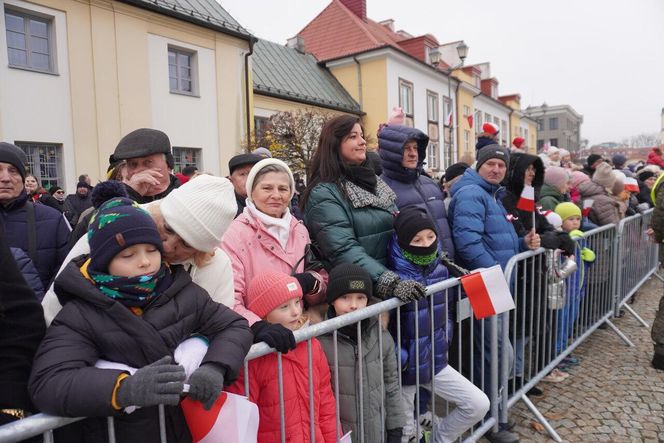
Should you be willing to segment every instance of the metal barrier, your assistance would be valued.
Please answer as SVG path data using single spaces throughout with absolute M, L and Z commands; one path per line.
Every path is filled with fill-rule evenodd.
M 429 323 L 431 328 L 437 321 L 433 314 L 436 297 L 444 297 L 446 306 L 445 325 L 451 312 L 453 316 L 454 335 L 448 356 L 451 365 L 488 394 L 491 404 L 490 414 L 464 434 L 465 441 L 476 441 L 489 430 L 497 431 L 499 423 L 507 422 L 508 410 L 521 399 L 555 440 L 562 440 L 525 394 L 542 379 L 601 325 L 606 323 L 629 347 L 634 345 L 610 320 L 622 305 L 640 319 L 624 302 L 657 270 L 657 245 L 650 243 L 643 233 L 652 214 L 651 210 L 646 214 L 627 218 L 618 225 L 608 225 L 586 233 L 577 248 L 587 247 L 595 252 L 596 261 L 586 267 L 582 260 L 578 260 L 579 269 L 567 281 L 562 302 L 548 275 L 551 259 L 543 249 L 518 254 L 509 261 L 504 271 L 515 301 L 516 310 L 480 321 L 473 320 L 470 305 L 459 289 L 459 280 L 452 278 L 428 287 Z M 297 343 L 307 341 L 309 377 L 309 394 L 310 434 L 314 436 L 312 357 L 312 339 L 331 334 L 335 364 L 330 368 L 336 405 L 337 435 L 341 437 L 338 354 L 339 329 L 357 324 L 359 367 L 362 367 L 362 331 L 359 321 L 391 313 L 392 319 L 400 319 L 403 303 L 395 297 L 356 311 L 299 330 L 294 333 Z M 57 417 L 39 414 L 0 427 L 0 443 L 19 441 L 43 433 L 45 442 L 52 442 L 54 429 L 82 419 Z M 432 348 L 430 364 L 432 371 L 429 383 L 421 383 L 417 372 L 415 401 L 412 406 L 415 434 L 420 436 L 420 386 L 435 393 L 435 353 Z M 245 394 L 249 394 L 248 366 L 250 361 L 277 351 L 260 342 L 252 347 L 245 361 Z M 364 376 L 361 371 L 358 377 L 359 427 L 353 440 L 364 442 Z M 280 440 L 285 441 L 285 414 L 281 373 L 281 354 L 277 353 L 281 419 Z M 429 406 L 433 417 L 449 413 L 451 407 L 443 402 L 444 414 L 436 412 L 441 405 L 434 394 Z M 416 314 L 414 318 L 416 367 L 420 366 L 418 341 L 421 325 Z M 398 320 L 391 326 L 398 351 L 401 340 L 402 324 Z M 160 406 L 161 441 L 166 442 L 163 406 Z M 109 442 L 114 442 L 114 419 L 108 417 Z M 381 409 L 381 435 L 385 435 L 385 411 Z M 384 399 L 385 387 L 382 381 L 379 388 Z M 382 372 L 382 342 L 379 342 L 381 367 Z M 436 431 L 436 420 L 432 420 L 432 433 Z M 397 358 L 398 369 L 401 374 L 401 359 Z

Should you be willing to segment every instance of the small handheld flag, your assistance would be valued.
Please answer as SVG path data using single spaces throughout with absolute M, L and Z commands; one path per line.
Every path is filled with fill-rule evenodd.
M 584 217 L 588 217 L 594 203 L 594 199 L 585 199 L 583 202 L 582 212 L 582 216 Z
M 624 189 L 629 192 L 631 192 L 638 193 L 640 189 L 639 188 L 638 183 L 636 179 L 631 177 L 627 177 L 623 180 L 624 184 Z
M 524 211 L 530 212 L 534 212 L 535 208 L 535 192 L 534 187 L 528 185 L 524 185 L 521 195 L 516 205 L 517 209 Z
M 476 319 L 481 319 L 515 309 L 515 305 L 506 280 L 500 266 L 496 265 L 492 267 L 460 277 L 462 285 L 467 295 L 473 310 Z

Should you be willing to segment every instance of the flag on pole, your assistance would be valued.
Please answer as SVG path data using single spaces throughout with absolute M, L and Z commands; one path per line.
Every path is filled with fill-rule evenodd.
M 453 114 L 451 110 L 450 111 L 448 115 L 447 114 L 445 125 L 449 127 L 451 127 L 452 126 Z
M 582 212 L 582 216 L 584 217 L 588 217 L 593 205 L 594 201 L 593 199 L 586 199 L 583 201 Z
M 466 118 L 471 129 L 473 128 L 473 115 L 467 115 Z
M 514 309 L 515 305 L 506 280 L 499 264 L 489 268 L 460 277 L 463 288 L 467 295 L 473 310 L 476 319 L 481 319 Z
M 624 184 L 624 189 L 629 192 L 633 192 L 637 193 L 640 191 L 637 180 L 631 177 L 627 177 L 623 180 Z
M 242 396 L 230 393 L 222 392 L 216 402 L 209 411 L 205 410 L 202 403 L 186 397 L 182 400 L 181 405 L 183 413 L 191 434 L 193 443 L 235 443 L 239 442 L 256 443 L 259 420 L 258 406 Z
M 517 209 L 524 211 L 531 212 L 535 212 L 535 192 L 534 187 L 526 184 L 523 188 L 521 195 L 516 205 Z

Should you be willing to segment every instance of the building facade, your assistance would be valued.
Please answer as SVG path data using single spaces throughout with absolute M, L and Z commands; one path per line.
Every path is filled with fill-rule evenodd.
M 544 104 L 540 106 L 529 106 L 525 112 L 526 116 L 537 122 L 537 146 L 538 152 L 545 145 L 566 149 L 575 157 L 579 155 L 579 151 L 581 144 L 581 126 L 583 122 L 583 116 L 577 112 L 569 105 L 564 105 L 548 106 Z
M 140 126 L 164 130 L 171 139 L 177 168 L 194 163 L 201 169 L 217 174 L 223 173 L 227 161 L 239 148 L 241 139 L 247 133 L 248 107 L 246 56 L 254 39 L 214 0 L 187 3 L 176 0 L 145 1 L 141 0 L 114 1 L 110 0 L 80 1 L 58 0 L 38 0 L 30 3 L 20 0 L 5 0 L 0 41 L 0 79 L 0 139 L 17 144 L 28 153 L 30 168 L 46 186 L 57 184 L 73 193 L 79 173 L 88 173 L 95 181 L 105 176 L 109 156 L 122 136 Z

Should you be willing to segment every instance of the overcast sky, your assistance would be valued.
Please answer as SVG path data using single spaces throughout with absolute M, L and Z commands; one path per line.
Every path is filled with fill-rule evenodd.
M 520 92 L 523 108 L 545 102 L 549 105 L 568 104 L 583 116 L 582 137 L 589 139 L 591 144 L 621 140 L 629 136 L 661 131 L 661 112 L 664 105 L 664 0 L 566 0 L 548 1 L 526 0 L 458 0 L 454 1 L 432 0 L 367 0 L 367 16 L 376 21 L 395 19 L 395 29 L 402 29 L 413 35 L 432 34 L 442 43 L 463 39 L 470 48 L 467 64 L 490 61 L 492 75 L 498 78 L 500 96 Z M 231 15 L 256 36 L 284 44 L 329 4 L 329 0 L 218 0 Z

